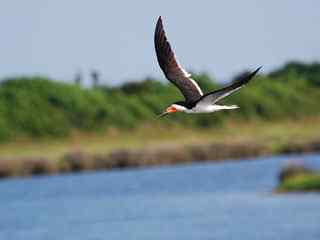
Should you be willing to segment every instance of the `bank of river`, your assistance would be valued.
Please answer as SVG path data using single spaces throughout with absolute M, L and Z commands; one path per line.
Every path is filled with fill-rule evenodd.
M 45 156 L 39 157 L 12 159 L 4 159 L 0 160 L 0 177 L 29 176 L 47 174 L 53 174 L 94 170 L 106 170 L 122 168 L 130 168 L 160 165 L 167 165 L 196 162 L 201 161 L 221 161 L 229 159 L 238 160 L 244 158 L 253 158 L 258 156 L 282 154 L 312 153 L 320 151 L 320 139 L 313 139 L 306 141 L 290 141 L 274 146 L 268 142 L 238 141 L 233 141 L 221 143 L 202 143 L 183 145 L 174 144 L 172 145 L 162 145 L 137 149 L 117 149 L 107 153 L 90 154 L 79 151 L 74 151 L 66 154 L 58 160 L 47 159 Z

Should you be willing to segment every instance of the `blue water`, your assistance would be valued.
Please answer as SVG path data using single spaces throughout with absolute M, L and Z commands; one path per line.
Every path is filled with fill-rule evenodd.
M 239 162 L 205 163 L 174 167 L 167 167 L 105 172 L 26 179 L 4 180 L 0 182 L 0 240 L 48 240 L 52 239 L 81 240 L 93 239 L 122 240 L 134 239 L 141 240 L 213 239 L 274 240 L 320 240 L 320 194 L 302 194 L 276 195 L 271 193 L 277 182 L 277 175 L 280 169 L 288 159 L 303 159 L 306 164 L 320 167 L 320 155 L 309 155 L 305 156 L 289 156 L 262 158 L 256 161 L 248 160 Z

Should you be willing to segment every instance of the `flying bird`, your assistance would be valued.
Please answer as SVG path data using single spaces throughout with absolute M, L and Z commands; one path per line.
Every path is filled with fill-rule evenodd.
M 161 15 L 157 21 L 154 38 L 155 48 L 158 62 L 167 79 L 172 83 L 180 90 L 186 101 L 178 101 L 169 106 L 163 113 L 158 116 L 162 117 L 170 113 L 180 112 L 191 113 L 209 113 L 224 110 L 236 109 L 240 107 L 236 105 L 227 106 L 216 104 L 221 100 L 239 89 L 250 81 L 260 69 L 261 67 L 258 68 L 254 71 L 241 77 L 235 82 L 230 85 L 215 91 L 204 94 L 198 84 L 192 79 L 190 74 L 179 64 L 169 42 L 168 41 L 164 30 Z

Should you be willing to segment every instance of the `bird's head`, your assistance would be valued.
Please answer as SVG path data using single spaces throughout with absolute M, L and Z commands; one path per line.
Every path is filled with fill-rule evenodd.
M 185 107 L 179 104 L 175 103 L 173 104 L 166 108 L 166 109 L 163 113 L 158 116 L 161 117 L 168 115 L 170 113 L 181 112 L 183 112 L 187 109 Z

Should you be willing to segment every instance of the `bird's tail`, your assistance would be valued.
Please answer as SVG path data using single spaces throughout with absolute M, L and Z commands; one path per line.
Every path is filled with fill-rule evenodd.
M 225 109 L 237 109 L 240 107 L 236 105 L 231 105 L 229 106 L 225 106 Z

